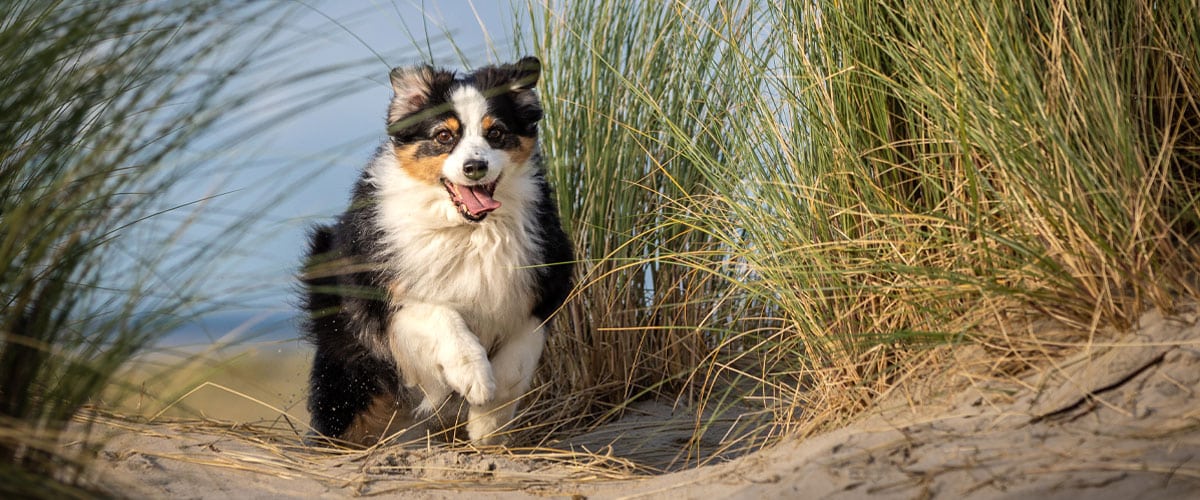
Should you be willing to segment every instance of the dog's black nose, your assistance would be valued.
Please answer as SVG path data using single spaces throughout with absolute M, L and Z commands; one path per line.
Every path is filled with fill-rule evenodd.
M 486 161 L 475 159 L 464 161 L 463 168 L 464 175 L 471 180 L 479 180 L 486 176 L 488 169 L 488 165 Z

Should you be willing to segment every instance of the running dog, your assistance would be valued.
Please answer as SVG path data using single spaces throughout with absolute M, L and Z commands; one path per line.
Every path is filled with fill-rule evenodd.
M 471 442 L 494 445 L 503 441 L 501 430 L 513 417 L 519 398 L 528 391 L 547 336 L 546 320 L 563 303 L 572 286 L 573 252 L 544 172 L 538 141 L 538 124 L 544 114 L 534 88 L 542 72 L 540 60 L 529 56 L 515 63 L 485 67 L 466 75 L 427 66 L 394 69 L 389 75 L 394 94 L 387 112 L 387 137 L 354 186 L 350 207 L 332 224 L 313 227 L 302 283 L 306 334 L 315 347 L 308 404 L 313 430 L 322 437 L 367 446 L 403 429 L 416 429 L 423 420 L 448 429 L 463 422 Z

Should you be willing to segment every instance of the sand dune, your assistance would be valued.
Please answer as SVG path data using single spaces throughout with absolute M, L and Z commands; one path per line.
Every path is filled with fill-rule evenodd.
M 617 426 L 592 432 L 590 438 L 610 441 L 610 455 L 583 455 L 565 450 L 511 451 L 408 447 L 381 448 L 364 452 L 323 452 L 302 446 L 293 433 L 213 424 L 131 424 L 122 420 L 99 419 L 100 427 L 111 436 L 97 464 L 95 481 L 118 494 L 138 497 L 211 498 L 330 498 L 360 495 L 430 498 L 559 496 L 674 498 L 1188 498 L 1200 493 L 1200 329 L 1195 311 L 1168 317 L 1155 313 L 1145 316 L 1134 331 L 1109 342 L 1098 342 L 1021 378 L 953 385 L 925 379 L 924 390 L 889 399 L 853 425 L 808 439 L 793 439 L 725 463 L 654 476 L 633 476 L 629 465 L 640 449 L 660 449 L 673 439 L 662 429 L 632 434 Z M 624 456 L 613 450 L 633 450 Z

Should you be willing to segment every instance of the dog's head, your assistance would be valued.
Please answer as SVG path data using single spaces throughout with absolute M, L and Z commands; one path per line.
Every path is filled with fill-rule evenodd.
M 444 187 L 450 200 L 466 220 L 478 222 L 502 205 L 493 195 L 506 174 L 512 175 L 526 167 L 536 148 L 537 124 L 543 115 L 534 87 L 542 67 L 538 58 L 526 57 L 516 63 L 482 68 L 464 77 L 428 66 L 393 69 L 390 76 L 395 94 L 389 108 L 388 130 L 397 159 L 406 174 L 416 180 Z

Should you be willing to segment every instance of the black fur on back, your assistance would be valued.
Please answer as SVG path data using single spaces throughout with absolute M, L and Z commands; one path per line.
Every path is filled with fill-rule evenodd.
M 536 210 L 537 227 L 540 231 L 539 237 L 543 243 L 541 247 L 540 263 L 549 264 L 537 268 L 537 286 L 539 297 L 532 310 L 533 315 L 544 321 L 563 304 L 573 286 L 574 251 L 569 239 L 563 230 L 552 190 L 544 178 L 544 173 L 540 173 L 538 177 L 540 188 L 540 192 Z

